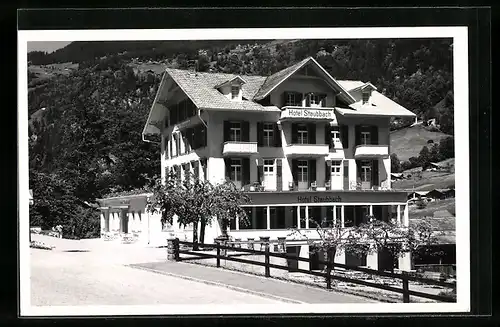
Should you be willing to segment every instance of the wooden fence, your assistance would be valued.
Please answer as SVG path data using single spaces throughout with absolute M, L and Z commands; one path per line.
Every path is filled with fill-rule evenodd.
M 410 296 L 419 297 L 444 302 L 455 302 L 455 298 L 416 291 L 409 289 L 409 281 L 416 282 L 428 285 L 432 285 L 444 287 L 452 289 L 456 289 L 456 282 L 447 282 L 414 276 L 405 272 L 399 273 L 393 273 L 337 263 L 328 262 L 320 260 L 315 260 L 315 262 L 325 266 L 327 272 L 317 271 L 312 271 L 298 268 L 294 268 L 293 271 L 309 275 L 323 277 L 325 278 L 327 288 L 331 289 L 332 280 L 336 280 L 365 286 L 384 290 L 402 294 L 404 304 L 410 302 Z M 265 268 L 265 277 L 271 277 L 270 268 L 285 270 L 289 270 L 288 265 L 278 265 L 270 263 L 270 258 L 274 257 L 311 263 L 312 259 L 281 253 L 271 252 L 269 248 L 269 242 L 263 243 L 265 251 L 225 245 L 220 243 L 210 244 L 205 244 L 197 243 L 199 247 L 216 249 L 216 254 L 197 251 L 192 251 L 193 243 L 191 242 L 179 241 L 179 239 L 173 239 L 171 246 L 172 259 L 176 261 L 183 261 L 216 258 L 216 267 L 221 268 L 220 260 L 227 260 L 252 265 L 261 266 Z M 402 280 L 402 288 L 395 287 L 343 276 L 336 275 L 332 275 L 332 271 L 336 268 L 340 268 L 346 271 L 355 271 L 382 277 L 394 278 Z M 251 255 L 263 255 L 265 260 L 262 262 L 240 258 L 241 255 L 231 256 L 227 254 L 227 250 L 244 253 Z M 190 257 L 181 257 L 181 254 L 188 255 Z M 180 245 L 186 247 L 181 250 Z M 235 242 L 240 244 L 246 242 Z

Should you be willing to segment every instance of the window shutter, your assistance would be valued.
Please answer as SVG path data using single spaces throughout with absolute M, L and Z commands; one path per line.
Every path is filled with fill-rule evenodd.
M 200 136 L 200 126 L 198 125 L 193 128 L 193 146 L 192 144 L 193 149 L 198 149 L 200 144 L 199 140 Z
M 298 184 L 298 161 L 296 159 L 292 159 L 292 176 L 294 185 L 297 186 Z
M 379 184 L 379 169 L 378 160 L 373 160 L 372 163 L 372 169 L 371 173 L 372 177 L 372 185 L 374 186 L 378 186 Z
M 257 168 L 257 180 L 259 183 L 262 182 L 263 178 L 263 165 L 258 165 Z
M 180 133 L 175 135 L 177 136 L 175 137 L 176 141 L 176 150 L 177 156 L 181 155 L 180 136 Z
M 344 190 L 349 190 L 349 162 L 350 161 L 346 160 L 343 162 L 343 166 L 344 182 Z
M 277 187 L 277 191 L 281 191 L 283 189 L 282 186 L 282 159 L 276 159 L 276 169 Z
M 230 122 L 228 121 L 224 121 L 223 126 L 223 130 L 224 142 L 230 141 L 229 140 L 230 124 Z
M 371 144 L 376 145 L 378 144 L 378 126 L 372 126 L 371 129 Z
M 325 183 L 330 180 L 331 176 L 331 165 L 330 167 L 326 161 L 325 164 Z
M 330 124 L 326 124 L 325 127 L 325 144 L 326 144 L 331 148 L 333 147 L 331 133 L 331 128 Z
M 357 146 L 361 144 L 361 127 L 360 125 L 356 125 L 355 128 L 355 146 Z
M 349 129 L 348 125 L 342 125 L 340 126 L 340 130 L 342 146 L 345 149 L 349 148 L 349 132 L 348 134 Z
M 201 145 L 202 147 L 206 147 L 207 145 L 207 128 L 205 126 L 201 126 Z
M 312 123 L 311 123 L 309 124 L 308 125 L 308 138 L 309 144 L 316 144 L 316 124 Z
M 207 180 L 208 179 L 207 170 L 207 160 L 208 159 L 204 158 L 200 161 L 202 168 L 203 172 L 203 176 L 204 180 Z
M 257 145 L 260 147 L 264 146 L 263 145 L 263 124 L 262 122 L 258 122 L 257 125 Z
M 282 107 L 286 106 L 287 101 L 287 97 L 288 93 L 286 90 L 284 93 L 283 91 L 282 98 Z
M 317 180 L 316 175 L 316 160 L 309 160 L 308 164 L 309 178 L 309 183 L 313 182 Z
M 241 123 L 241 127 L 242 137 L 241 135 L 242 142 L 249 142 L 249 122 L 247 121 L 242 121 Z
M 310 107 L 310 94 L 306 94 L 305 97 L 306 95 L 306 107 Z
M 194 161 L 192 162 L 193 168 L 193 172 L 195 179 L 199 179 L 199 161 Z
M 297 144 L 298 142 L 298 127 L 296 123 L 292 123 L 292 144 Z
M 302 106 L 303 94 L 299 92 L 296 92 L 295 95 L 295 105 L 298 106 Z
M 320 97 L 320 106 L 322 107 L 326 107 L 326 101 L 327 95 L 325 94 L 321 94 Z
M 276 147 L 280 147 L 282 146 L 281 137 L 281 133 L 278 127 L 278 124 L 276 123 L 272 126 L 274 126 L 273 134 L 274 138 L 274 146 Z
M 242 159 L 242 177 L 243 185 L 247 185 L 250 184 L 250 160 L 249 158 L 246 158 Z
M 224 158 L 225 164 L 225 174 L 226 180 L 230 180 L 231 178 L 231 160 L 230 158 L 226 158 L 225 160 Z

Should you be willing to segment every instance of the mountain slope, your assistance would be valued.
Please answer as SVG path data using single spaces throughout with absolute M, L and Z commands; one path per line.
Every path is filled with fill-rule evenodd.
M 396 153 L 400 161 L 406 161 L 411 157 L 418 157 L 420 152 L 424 146 L 430 147 L 434 143 L 438 143 L 443 139 L 450 136 L 441 132 L 435 131 L 431 131 L 426 127 L 421 124 L 411 126 L 399 129 L 390 133 L 390 147 L 392 153 Z

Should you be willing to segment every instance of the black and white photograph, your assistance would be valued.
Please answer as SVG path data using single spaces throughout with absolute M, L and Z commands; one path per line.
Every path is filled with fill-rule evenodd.
M 467 29 L 458 27 L 427 28 L 351 28 L 148 30 L 19 32 L 19 154 L 20 224 L 21 314 L 37 316 L 175 314 L 284 313 L 464 312 L 470 309 Z

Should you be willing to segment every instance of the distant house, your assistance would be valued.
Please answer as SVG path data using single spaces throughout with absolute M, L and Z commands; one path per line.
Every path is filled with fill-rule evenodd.
M 400 180 L 405 178 L 403 174 L 404 173 L 391 173 L 391 181 L 393 181 Z
M 433 162 L 429 163 L 428 167 L 426 167 L 426 170 L 437 171 L 444 171 L 450 168 L 448 165 L 441 163 L 431 163 Z
M 454 197 L 455 195 L 455 190 L 453 189 L 433 189 L 427 193 L 427 197 L 430 198 L 434 199 L 439 200 L 447 198 Z

